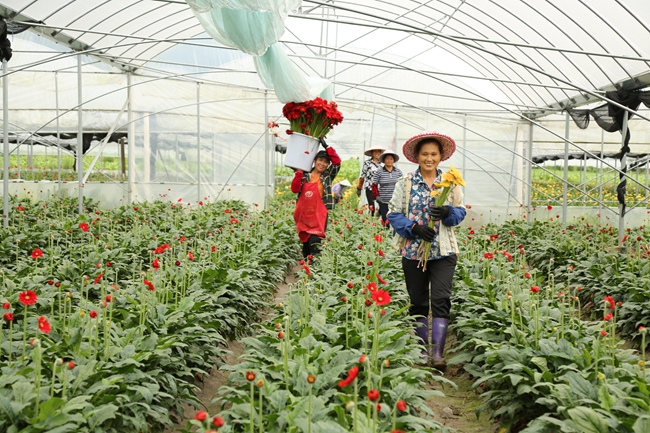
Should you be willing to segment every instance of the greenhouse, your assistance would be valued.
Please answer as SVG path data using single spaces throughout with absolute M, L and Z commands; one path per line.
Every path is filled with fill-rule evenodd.
M 0 346 L 0 431 L 15 432 L 420 432 L 650 432 L 645 326 L 650 326 L 650 227 L 650 3 L 646 0 L 405 0 L 0 0 L 0 55 L 2 59 L 3 197 Z M 434 258 L 457 256 L 451 296 L 450 336 L 445 347 L 446 370 L 422 364 L 412 294 L 402 262 L 410 256 L 402 234 L 396 214 L 415 212 L 409 203 L 400 209 L 401 177 L 392 199 L 362 187 L 365 167 L 374 149 L 383 149 L 382 162 L 391 157 L 402 174 L 426 170 L 407 145 L 422 131 L 437 131 L 441 171 L 459 175 L 449 202 L 431 201 L 433 207 L 461 209 L 458 222 L 429 215 Z M 301 196 L 321 158 L 327 161 L 327 182 L 318 181 L 326 221 L 318 235 L 300 229 Z M 292 105 L 318 100 L 340 115 L 320 136 L 289 119 Z M 312 139 L 313 152 L 295 150 L 300 131 Z M 328 203 L 333 183 L 348 187 Z M 368 205 L 373 196 L 384 213 L 379 218 Z M 452 248 L 445 255 L 447 224 Z M 447 154 L 444 136 L 455 146 Z M 293 162 L 306 159 L 304 170 Z

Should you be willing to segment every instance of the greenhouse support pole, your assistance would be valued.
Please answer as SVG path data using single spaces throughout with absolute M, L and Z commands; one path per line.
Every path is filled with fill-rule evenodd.
M 467 116 L 465 113 L 463 116 L 463 145 L 462 166 L 462 173 L 463 179 L 467 179 L 466 168 L 466 156 L 467 142 L 466 138 L 467 126 Z
M 268 132 L 268 124 L 269 120 L 268 113 L 268 91 L 265 91 L 264 96 L 264 117 L 265 139 L 264 155 L 265 167 L 264 174 L 265 172 L 264 181 L 264 208 L 269 209 L 270 202 L 269 197 L 270 172 L 269 168 L 270 162 L 270 135 Z
M 3 167 L 4 171 L 3 184 L 3 226 L 8 228 L 9 216 L 9 152 L 8 129 L 9 124 L 8 119 L 8 68 L 7 61 L 3 59 L 2 64 L 3 78 L 2 76 L 3 96 Z
M 512 187 L 514 174 L 515 170 L 515 158 L 518 152 L 517 153 L 519 142 L 518 138 L 519 128 L 519 124 L 517 124 L 515 134 L 511 163 L 511 171 L 509 179 L 508 188 L 507 190 L 510 195 Z M 510 196 L 506 203 L 506 209 L 504 217 L 506 221 L 508 219 L 510 202 Z M 463 178 L 465 177 L 463 174 Z M 516 171 L 519 172 L 519 170 Z
M 645 167 L 645 183 L 647 186 L 648 182 L 648 162 L 650 162 L 649 160 L 646 160 Z M 648 191 L 646 188 L 645 193 L 645 207 L 648 207 Z
M 587 154 L 585 153 L 583 155 L 584 169 L 584 173 L 583 194 L 583 206 L 586 207 L 587 193 Z
M 526 191 L 526 199 L 527 215 L 530 216 L 532 209 L 532 162 L 533 140 L 533 136 L 534 126 L 533 122 L 530 122 L 529 129 L 529 133 L 527 147 L 527 159 L 526 164 L 527 172 L 525 177 L 522 177 L 527 180 Z
M 127 73 L 127 87 L 128 109 L 127 113 L 128 129 L 128 164 L 127 181 L 128 189 L 127 200 L 128 204 L 132 204 L 134 195 L 135 162 L 135 126 L 133 122 L 133 109 L 132 73 Z
M 619 245 L 621 249 L 621 252 L 625 252 L 623 244 L 623 238 L 625 234 L 625 207 L 624 203 L 619 203 L 619 225 L 618 229 Z M 621 132 L 622 134 L 622 148 L 624 148 L 627 134 L 628 130 L 628 111 L 625 111 L 624 113 Z M 626 161 L 626 152 L 622 151 L 620 168 L 621 172 L 621 180 L 624 180 L 626 175 L 625 173 L 627 168 Z
M 201 195 L 201 155 L 201 135 L 200 112 L 200 83 L 197 83 L 197 149 L 197 198 L 197 202 L 202 200 Z
M 569 139 L 570 117 L 568 110 L 566 113 L 565 128 L 565 142 L 564 165 L 563 189 L 562 218 L 562 229 L 566 228 L 567 213 L 568 193 L 568 163 L 569 143 Z
M 61 197 L 62 193 L 61 170 L 62 167 L 60 137 L 59 105 L 58 90 L 58 70 L 55 73 L 55 93 L 56 115 L 56 122 L 57 154 L 58 172 L 57 176 L 58 186 L 58 196 Z
M 394 134 L 393 147 L 391 150 L 395 151 L 397 149 L 398 133 L 398 106 L 396 106 L 395 109 L 395 127 Z
M 602 174 L 603 169 L 604 149 L 604 129 L 601 129 L 601 146 L 600 155 L 599 168 L 600 166 L 598 178 L 599 186 L 599 210 L 598 215 L 602 215 L 603 191 L 603 184 L 604 180 Z M 598 220 L 600 221 L 601 216 Z
M 79 53 L 77 57 L 78 61 L 77 69 L 78 81 L 78 122 L 77 145 L 77 161 L 78 183 L 78 214 L 83 214 L 83 158 L 83 118 L 82 95 L 82 55 Z
M 369 140 L 369 146 L 372 146 L 373 143 L 374 125 L 376 111 L 376 107 L 373 107 L 373 111 L 371 121 L 371 128 Z M 360 160 L 361 161 L 360 166 L 360 173 L 362 168 L 364 160 L 364 154 L 366 150 L 365 141 L 364 142 L 362 148 Z

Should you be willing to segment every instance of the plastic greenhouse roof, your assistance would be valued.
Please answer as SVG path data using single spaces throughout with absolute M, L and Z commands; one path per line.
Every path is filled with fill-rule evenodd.
M 403 90 L 405 95 L 415 92 L 406 79 L 385 81 L 386 72 L 399 71 L 428 78 L 437 90 L 447 88 L 449 98 L 464 93 L 468 97 L 493 103 L 494 110 L 506 110 L 534 117 L 593 102 L 606 90 L 645 88 L 650 82 L 650 2 L 646 0 L 333 0 L 327 1 L 303 0 L 301 8 L 290 15 L 281 41 L 295 62 L 306 74 L 323 76 L 335 82 L 337 97 L 363 98 L 364 92 L 393 93 Z M 136 71 L 170 48 L 180 46 L 230 50 L 209 40 L 187 4 L 178 0 L 0 0 L 0 14 L 16 23 L 39 22 L 30 29 L 75 51 L 82 51 L 123 71 Z M 193 62 L 182 60 L 189 67 Z

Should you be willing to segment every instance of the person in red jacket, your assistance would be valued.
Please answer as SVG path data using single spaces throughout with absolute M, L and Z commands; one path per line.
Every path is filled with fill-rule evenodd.
M 332 192 L 332 184 L 340 169 L 341 160 L 336 151 L 321 139 L 321 144 L 326 148 L 317 153 L 312 170 L 306 173 L 301 170 L 297 170 L 291 185 L 291 191 L 298 194 L 296 206 L 294 213 L 298 235 L 303 245 L 302 250 L 305 259 L 310 255 L 318 254 L 321 239 L 325 237 L 325 232 L 327 224 L 328 211 L 334 208 L 336 202 Z

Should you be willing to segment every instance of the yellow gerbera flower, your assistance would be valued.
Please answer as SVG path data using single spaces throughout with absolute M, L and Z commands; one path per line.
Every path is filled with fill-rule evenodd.
M 465 186 L 465 182 L 460 171 L 458 171 L 455 167 L 451 166 L 450 165 L 450 169 L 448 173 L 449 174 L 454 177 L 453 178 L 452 182 L 456 184 L 456 185 Z
M 436 190 L 432 190 L 430 194 L 430 198 L 434 198 L 438 196 L 442 193 L 442 190 L 440 189 L 434 189 Z

